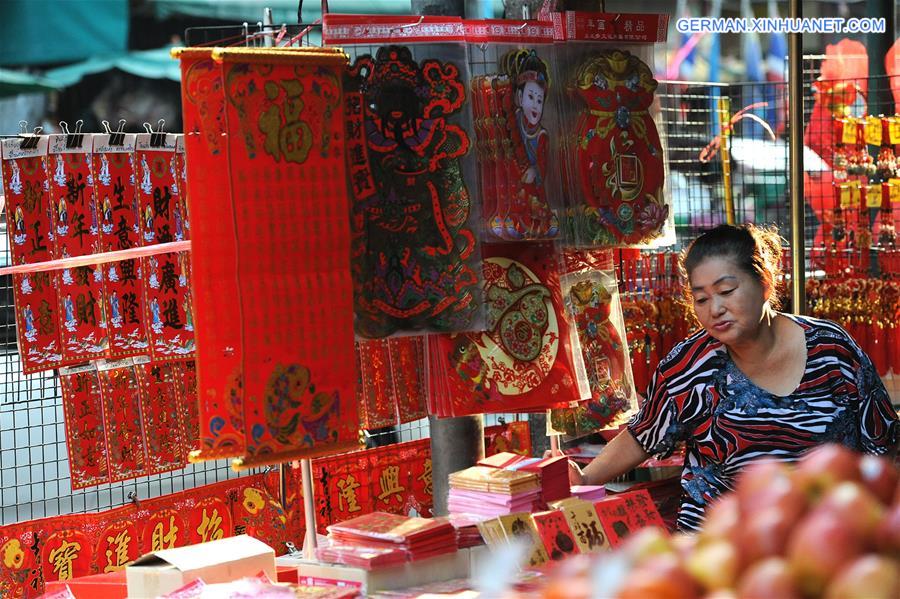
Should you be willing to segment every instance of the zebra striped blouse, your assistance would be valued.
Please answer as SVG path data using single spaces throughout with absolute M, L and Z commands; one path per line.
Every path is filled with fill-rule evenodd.
M 807 365 L 799 387 L 787 397 L 776 396 L 756 386 L 733 363 L 724 345 L 702 330 L 680 343 L 661 361 L 649 385 L 646 400 L 627 428 L 648 454 L 661 457 L 669 456 L 680 442 L 686 442 L 686 455 L 681 477 L 682 495 L 677 527 L 695 531 L 703 521 L 705 507 L 719 495 L 732 489 L 734 478 L 747 463 L 764 456 L 791 462 L 799 458 L 808 448 L 833 441 L 868 453 L 885 453 L 897 444 L 900 425 L 887 393 L 869 358 L 843 328 L 831 321 L 785 314 L 804 329 L 807 347 Z

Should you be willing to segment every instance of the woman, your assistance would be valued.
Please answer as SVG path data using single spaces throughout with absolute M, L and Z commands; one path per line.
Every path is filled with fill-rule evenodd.
M 780 277 L 781 247 L 778 236 L 769 229 L 723 225 L 704 233 L 692 243 L 683 259 L 689 297 L 702 329 L 679 344 L 660 363 L 651 380 L 645 403 L 629 424 L 582 472 L 574 463 L 569 472 L 573 484 L 602 484 L 632 469 L 651 456 L 669 456 L 679 442 L 686 442 L 686 457 L 681 480 L 683 490 L 678 519 L 679 529 L 694 530 L 701 524 L 707 504 L 731 488 L 736 474 L 751 461 L 765 456 L 792 462 L 811 447 L 834 441 L 860 451 L 882 454 L 895 452 L 898 439 L 897 416 L 870 359 L 841 327 L 828 321 L 777 312 L 777 283 Z

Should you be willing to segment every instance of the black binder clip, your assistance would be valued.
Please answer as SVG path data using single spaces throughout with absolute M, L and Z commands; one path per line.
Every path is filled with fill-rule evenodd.
M 164 131 L 165 123 L 165 119 L 159 119 L 157 126 L 158 126 L 157 131 L 154 132 L 150 124 L 145 122 L 144 127 L 145 131 L 150 134 L 150 147 L 157 148 L 163 147 L 166 145 L 167 135 Z
M 40 134 L 42 130 L 42 126 L 35 127 L 32 133 L 27 133 L 27 121 L 19 121 L 20 129 L 19 137 L 21 138 L 20 149 L 23 150 L 34 150 L 36 149 L 40 139 Z
M 75 123 L 75 132 L 70 132 L 68 125 L 65 121 L 60 121 L 59 126 L 66 136 L 66 148 L 69 149 L 81 148 L 83 144 L 84 136 L 81 132 L 84 121 L 80 119 Z
M 123 146 L 125 138 L 124 127 L 126 123 L 126 119 L 120 119 L 118 122 L 118 128 L 114 133 L 111 129 L 108 121 L 104 120 L 102 123 L 107 134 L 109 134 L 108 146 Z

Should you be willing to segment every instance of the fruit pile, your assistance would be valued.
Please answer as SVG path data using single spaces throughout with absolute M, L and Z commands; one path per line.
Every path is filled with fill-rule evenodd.
M 808 454 L 792 468 L 774 461 L 761 461 L 748 466 L 736 481 L 735 490 L 711 505 L 700 533 L 668 535 L 659 529 L 645 529 L 632 536 L 620 550 L 590 564 L 587 560 L 567 562 L 551 575 L 543 595 L 557 599 L 601 596 L 622 599 L 735 599 L 802 599 L 806 598 L 847 599 L 900 599 L 900 487 L 897 468 L 888 459 L 854 453 L 838 445 L 827 445 Z

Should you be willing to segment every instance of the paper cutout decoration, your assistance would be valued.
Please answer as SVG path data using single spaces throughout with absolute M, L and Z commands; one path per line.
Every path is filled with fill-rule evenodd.
M 559 232 L 559 220 L 556 211 L 550 206 L 546 184 L 548 176 L 549 134 L 541 121 L 550 90 L 548 65 L 532 48 L 509 51 L 498 60 L 501 73 L 472 78 L 473 111 L 480 145 L 480 163 L 484 209 L 483 215 L 488 231 L 497 238 L 511 240 L 555 238 Z
M 219 381 L 206 388 L 205 363 L 201 358 L 201 447 L 192 460 L 234 456 L 236 469 L 353 448 L 357 442 L 358 417 L 355 406 L 351 281 L 344 262 L 349 251 L 344 157 L 341 76 L 347 56 L 337 50 L 305 49 L 217 49 L 211 57 L 221 65 L 226 112 L 229 194 L 223 203 L 221 196 L 190 185 L 188 200 L 194 221 L 192 257 L 207 275 L 198 279 L 198 337 L 217 343 L 210 351 L 225 352 L 238 347 L 239 362 L 213 362 Z M 238 317 L 224 321 L 208 319 L 207 305 L 224 300 L 240 306 Z M 203 105 L 198 95 L 218 93 L 216 87 L 187 86 L 185 104 Z M 211 153 L 193 141 L 187 151 L 188 171 L 193 178 L 193 151 Z M 204 210 L 219 212 L 210 223 L 204 219 Z M 192 116 L 191 128 L 210 123 Z M 222 345 L 224 339 L 237 341 L 236 346 Z M 211 227 L 205 231 L 196 228 L 201 222 Z M 186 61 L 197 57 L 183 52 Z M 232 329 L 224 333 L 212 329 Z
M 135 364 L 135 369 L 141 392 L 141 411 L 148 461 L 148 474 L 153 475 L 181 468 L 185 466 L 185 455 L 182 422 L 179 411 L 179 397 L 176 391 L 176 377 L 175 366 L 170 363 L 153 363 L 149 362 Z
M 407 46 L 383 46 L 374 55 L 358 56 L 348 76 L 346 108 L 350 135 L 348 159 L 352 176 L 353 270 L 357 335 L 364 338 L 381 338 L 404 332 L 471 330 L 478 326 L 479 295 L 478 258 L 469 191 L 465 185 L 460 160 L 469 150 L 470 141 L 467 133 L 455 122 L 465 102 L 465 90 L 457 64 L 430 59 L 417 61 Z
M 55 253 L 54 212 L 49 193 L 49 182 L 46 169 L 48 138 L 39 138 L 36 148 L 22 150 L 19 138 L 0 141 L 3 163 L 2 174 L 11 264 L 15 265 L 30 264 L 52 260 L 57 257 Z M 58 367 L 62 359 L 59 314 L 56 289 L 51 272 L 12 275 L 19 352 L 21 357 L 23 375 Z
M 95 368 L 91 365 L 60 370 L 59 376 L 65 423 L 71 485 L 73 490 L 109 482 L 109 474 L 103 408 L 99 377 Z
M 579 201 L 576 205 L 576 217 L 582 242 L 594 245 L 612 246 L 648 243 L 660 235 L 668 216 L 669 207 L 664 203 L 663 192 L 664 176 L 663 155 L 655 123 L 649 111 L 657 85 L 650 68 L 636 56 L 622 50 L 605 50 L 579 65 L 575 78 L 576 93 L 583 103 L 578 121 L 574 146 Z
M 193 285 L 192 292 L 200 319 L 195 331 L 197 342 L 196 357 L 203 366 L 197 374 L 197 386 L 203 390 L 202 419 L 214 427 L 203 431 L 197 449 L 204 458 L 241 456 L 244 432 L 243 415 L 240 409 L 242 348 L 240 327 L 218 325 L 240 321 L 239 289 L 236 269 L 237 250 L 234 218 L 222 218 L 223 210 L 231 201 L 231 182 L 228 173 L 225 118 L 225 96 L 221 65 L 212 60 L 212 49 L 188 48 L 179 50 L 182 76 L 182 103 L 185 135 L 184 144 L 191 175 L 186 181 L 188 210 L 193 219 L 191 263 L 192 272 L 199 281 L 215 281 L 214 285 Z M 215 247 L 216 251 L 202 251 L 207 247 Z
M 489 311 L 486 332 L 455 335 L 434 335 L 429 337 L 431 361 L 431 412 L 438 416 L 527 411 L 581 399 L 571 358 L 570 335 L 562 305 L 554 248 L 551 242 L 530 242 L 525 243 L 484 246 L 485 301 Z
M 590 434 L 601 429 L 615 428 L 624 423 L 638 407 L 625 331 L 625 326 L 611 253 L 606 250 L 575 250 L 564 252 L 564 271 L 561 277 L 562 291 L 570 319 L 576 332 L 573 348 L 577 371 L 584 372 L 591 394 L 590 399 L 573 407 L 552 409 L 549 414 L 551 430 L 571 436 Z
M 129 359 L 114 363 L 102 364 L 99 373 L 100 378 L 110 475 L 110 482 L 117 482 L 146 474 L 148 467 L 143 435 L 140 388 L 133 364 Z

